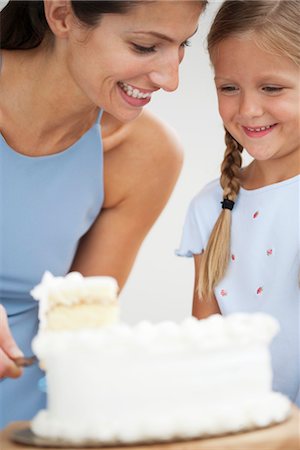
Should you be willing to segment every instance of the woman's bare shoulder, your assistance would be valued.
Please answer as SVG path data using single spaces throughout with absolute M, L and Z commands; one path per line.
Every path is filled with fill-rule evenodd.
M 143 141 L 143 146 L 150 150 L 152 155 L 156 153 L 163 159 L 171 157 L 182 162 L 182 157 L 183 153 L 180 141 L 174 130 L 168 125 L 149 111 L 144 111 L 134 120 L 127 123 L 122 123 L 110 115 L 104 112 L 101 124 L 102 126 L 102 134 L 104 146 L 104 151 L 124 149 L 135 152 L 135 144 L 138 145 Z
M 143 112 L 139 117 L 130 123 L 122 124 L 109 117 L 103 117 L 103 140 L 105 155 L 105 182 L 107 195 L 106 199 L 109 205 L 127 196 L 126 192 L 130 197 L 138 195 L 139 187 L 143 187 L 144 200 L 152 195 L 160 193 L 162 197 L 168 196 L 173 188 L 181 169 L 183 160 L 183 153 L 182 146 L 175 132 L 168 126 L 149 112 Z M 118 173 L 118 184 L 114 183 L 116 173 Z

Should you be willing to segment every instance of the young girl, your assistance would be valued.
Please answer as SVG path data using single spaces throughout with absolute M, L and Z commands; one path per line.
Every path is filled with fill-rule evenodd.
M 300 5 L 298 0 L 227 0 L 219 9 L 208 36 L 208 49 L 214 69 L 220 114 L 224 124 L 226 148 L 220 178 L 208 184 L 191 202 L 187 215 L 181 244 L 178 254 L 184 256 L 194 256 L 196 274 L 193 307 L 193 315 L 200 319 L 215 313 L 227 314 L 235 312 L 264 312 L 276 317 L 280 324 L 280 330 L 271 347 L 274 378 L 273 388 L 282 392 L 299 405 L 299 256 L 300 116 L 299 39 Z M 253 159 L 247 167 L 241 168 L 241 153 L 245 149 Z

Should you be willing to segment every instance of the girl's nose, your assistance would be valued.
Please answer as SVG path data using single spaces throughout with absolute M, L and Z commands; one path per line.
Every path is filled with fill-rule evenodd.
M 178 86 L 179 80 L 179 68 L 180 60 L 178 55 L 167 59 L 158 63 L 156 68 L 150 74 L 151 81 L 158 87 L 166 91 L 171 92 L 176 90 Z
M 261 101 L 258 94 L 254 93 L 243 93 L 240 97 L 239 110 L 240 115 L 243 117 L 247 118 L 258 117 L 262 115 L 263 114 L 263 110 L 262 106 Z

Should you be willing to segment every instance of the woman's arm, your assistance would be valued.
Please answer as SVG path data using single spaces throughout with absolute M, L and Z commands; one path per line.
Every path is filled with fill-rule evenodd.
M 173 132 L 149 113 L 143 112 L 135 121 L 123 125 L 117 122 L 109 116 L 103 117 L 104 171 L 104 178 L 105 199 L 102 211 L 90 230 L 81 241 L 72 268 L 86 275 L 106 275 L 115 276 L 121 288 L 124 285 L 143 240 L 165 206 L 173 189 L 180 172 L 183 159 L 181 147 Z
M 194 255 L 195 275 L 194 291 L 193 300 L 192 315 L 198 319 L 202 319 L 206 318 L 211 315 L 215 314 L 219 314 L 221 313 L 215 296 L 209 299 L 199 299 L 197 288 L 198 287 L 199 273 L 200 266 L 201 262 L 202 254 L 197 254 L 199 255 Z

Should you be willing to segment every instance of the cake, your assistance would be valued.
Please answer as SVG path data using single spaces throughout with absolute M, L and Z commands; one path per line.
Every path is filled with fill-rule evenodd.
M 39 301 L 39 313 L 40 329 L 55 330 L 61 330 L 80 329 L 85 327 L 92 328 L 97 327 L 116 322 L 119 320 L 119 308 L 117 299 L 118 285 L 114 278 L 106 276 L 83 277 L 79 272 L 72 272 L 63 277 L 54 277 L 48 270 L 43 276 L 41 283 L 34 288 L 31 292 L 32 297 Z
M 78 445 L 92 442 L 104 445 L 143 443 L 213 436 L 264 427 L 285 420 L 290 412 L 290 401 L 279 393 L 272 392 L 272 374 L 270 361 L 269 344 L 278 330 L 278 323 L 268 315 L 260 314 L 236 314 L 225 317 L 215 315 L 200 321 L 189 317 L 181 323 L 165 322 L 154 324 L 144 321 L 132 326 L 116 321 L 90 327 L 86 324 L 58 330 L 53 321 L 50 328 L 45 322 L 33 342 L 33 350 L 44 365 L 47 373 L 48 399 L 47 409 L 39 412 L 31 422 L 32 431 L 40 437 L 63 440 Z M 64 280 L 48 277 L 34 292 L 36 299 L 41 294 L 43 303 L 47 303 L 47 295 L 51 296 L 51 305 L 57 305 L 54 297 L 61 298 L 60 287 L 68 299 L 69 309 L 76 307 L 77 301 L 72 305 L 72 296 L 84 303 L 82 294 L 78 295 L 73 285 L 69 282 L 70 296 L 67 290 L 65 281 L 75 277 L 72 273 Z M 90 278 L 84 278 L 78 285 L 84 288 L 90 286 Z M 104 280 L 100 278 L 92 282 L 99 287 Z M 50 309 L 44 304 L 43 308 L 49 316 Z

